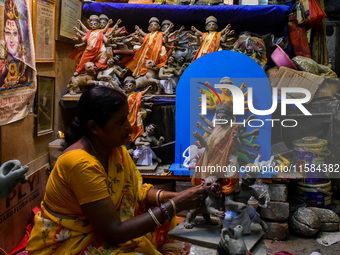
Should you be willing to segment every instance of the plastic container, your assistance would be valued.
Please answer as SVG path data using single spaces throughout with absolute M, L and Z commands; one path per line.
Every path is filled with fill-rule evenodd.
M 310 184 L 299 182 L 297 186 L 297 190 L 298 196 L 301 199 L 305 202 L 307 206 L 325 208 L 329 208 L 331 203 L 331 198 L 332 194 L 331 189 L 331 181 L 327 182 L 329 183 L 319 184 Z
M 271 58 L 275 64 L 279 67 L 283 66 L 286 67 L 297 70 L 297 68 L 286 53 L 278 44 L 276 48 L 271 55 Z
M 327 146 L 328 142 L 323 139 L 319 139 L 316 137 L 305 137 L 298 140 L 293 141 L 294 149 L 295 152 L 296 170 L 300 172 L 305 178 L 305 183 L 315 183 L 328 182 L 326 172 L 328 170 L 323 168 L 327 165 L 328 157 L 331 153 Z
M 60 155 L 62 154 L 63 150 L 62 144 L 64 141 L 64 139 L 57 139 L 49 143 L 49 159 L 51 167 L 52 168 L 54 167 L 55 163 Z

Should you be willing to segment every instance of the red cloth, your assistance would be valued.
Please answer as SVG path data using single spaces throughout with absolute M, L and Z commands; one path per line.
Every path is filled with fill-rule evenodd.
M 318 26 L 327 15 L 326 14 L 322 8 L 317 0 L 308 0 L 309 4 L 309 14 L 310 16 L 305 23 L 305 25 L 307 30 L 314 27 Z
M 298 24 L 298 22 L 296 16 L 292 14 L 292 15 L 289 16 L 289 23 L 288 21 L 289 33 L 290 39 L 296 56 L 302 56 L 306 57 L 311 58 L 311 54 L 310 47 L 308 41 L 305 25 L 303 24 Z
M 81 51 L 76 49 L 73 53 L 72 53 L 70 57 L 75 60 L 78 64 L 76 70 L 79 73 L 84 73 L 86 72 L 84 66 L 86 63 L 92 61 L 96 65 L 98 69 L 107 67 L 106 62 L 106 58 L 105 60 L 99 57 L 103 45 L 104 35 L 102 29 L 100 32 L 94 31 L 89 30 L 86 35 L 85 39 L 86 45 L 86 47 L 82 54 L 80 58 L 79 57 L 80 53 L 78 52 Z M 90 40 L 94 44 L 88 44 Z

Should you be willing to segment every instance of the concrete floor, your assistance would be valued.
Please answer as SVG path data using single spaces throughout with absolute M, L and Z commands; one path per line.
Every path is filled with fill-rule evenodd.
M 289 235 L 288 240 L 284 241 L 276 241 L 265 239 L 262 240 L 256 245 L 252 251 L 252 255 L 273 255 L 280 251 L 287 251 L 295 255 L 309 255 L 313 252 L 317 252 L 323 255 L 335 255 L 340 254 L 340 242 L 329 246 L 325 246 L 321 245 L 316 241 L 316 237 L 310 238 L 304 238 L 292 235 Z M 216 255 L 216 249 L 208 248 L 192 244 L 191 246 L 190 255 Z

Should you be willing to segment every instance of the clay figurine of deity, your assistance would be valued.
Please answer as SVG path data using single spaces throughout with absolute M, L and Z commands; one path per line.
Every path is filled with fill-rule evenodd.
M 239 165 L 238 160 L 238 153 L 241 152 L 254 159 L 256 158 L 256 154 L 245 149 L 243 146 L 247 146 L 250 145 L 242 140 L 245 138 L 258 134 L 259 130 L 245 132 L 243 125 L 231 125 L 231 123 L 234 119 L 232 109 L 225 103 L 221 104 L 223 105 L 217 104 L 215 118 L 217 120 L 224 120 L 220 122 L 215 121 L 216 125 L 214 125 L 212 121 L 208 120 L 205 116 L 201 115 L 201 119 L 208 125 L 207 133 L 211 132 L 211 134 L 207 136 L 202 135 L 196 131 L 194 135 L 205 149 L 203 155 L 196 166 L 198 169 L 208 166 L 216 166 L 216 165 L 229 167 L 238 169 Z M 236 171 L 227 171 L 222 173 L 218 173 L 217 175 L 221 180 L 221 189 L 224 194 L 229 194 L 235 190 L 238 184 L 239 173 Z M 199 184 L 201 180 L 207 177 L 209 173 L 202 171 L 195 171 L 192 182 L 195 185 Z M 261 146 L 257 145 L 254 147 L 258 150 Z
M 95 82 L 96 82 L 95 78 L 97 73 L 97 69 L 96 65 L 92 62 L 88 62 L 84 64 L 86 73 L 73 76 L 71 78 L 68 85 L 67 86 L 70 95 L 75 95 L 77 90 L 79 89 L 79 88 L 84 90 L 86 86 L 87 87 L 90 87 L 96 85 Z
M 209 16 L 206 20 L 205 25 L 206 23 L 206 25 L 205 29 L 209 32 L 204 32 L 199 31 L 196 27 L 192 26 L 191 30 L 195 32 L 195 36 L 190 35 L 192 34 L 187 33 L 188 36 L 196 39 L 196 43 L 190 43 L 190 45 L 198 45 L 200 46 L 195 55 L 192 61 L 193 61 L 202 56 L 206 54 L 220 50 L 220 43 L 222 42 L 223 43 L 227 41 L 228 37 L 229 36 L 233 34 L 234 34 L 234 30 L 230 30 L 230 24 L 225 27 L 220 33 L 216 31 L 218 27 L 217 23 L 217 19 L 213 16 Z
M 182 154 L 182 155 L 184 159 L 183 166 L 188 168 L 190 169 L 194 168 L 197 163 L 203 154 L 205 150 L 205 148 L 201 146 L 199 142 L 197 141 L 196 140 L 195 144 L 189 146 Z
M 197 208 L 190 210 L 186 217 L 185 224 L 184 222 L 184 227 L 189 229 L 193 228 L 192 220 L 201 213 L 207 224 L 217 225 L 218 221 L 211 219 L 210 214 L 211 214 L 217 217 L 224 218 L 224 211 L 220 211 L 220 209 L 223 205 L 222 196 L 220 189 L 220 185 L 219 181 L 217 177 L 212 175 L 201 181 L 202 182 L 207 195 L 205 199 L 203 204 Z
M 174 48 L 175 48 L 175 44 L 179 41 L 182 36 L 181 33 L 185 28 L 184 26 L 181 26 L 181 28 L 177 30 L 173 31 L 174 24 L 169 20 L 164 20 L 161 24 L 161 30 L 164 34 L 164 45 L 167 49 L 167 54 L 169 57 L 172 53 Z
M 153 145 L 157 148 L 161 146 L 165 138 L 161 136 L 158 140 L 154 137 L 155 129 L 156 128 L 154 124 L 150 124 L 145 127 L 145 131 L 142 135 L 137 138 L 135 142 L 136 148 L 133 154 L 133 158 L 137 166 L 140 165 L 153 165 L 155 161 L 159 163 L 163 161 L 159 158 L 158 158 L 151 148 L 151 145 Z
M 141 76 L 146 74 L 147 70 L 145 63 L 148 60 L 152 60 L 156 63 L 158 68 L 162 67 L 166 64 L 168 55 L 164 45 L 164 34 L 168 35 L 167 31 L 163 32 L 159 31 L 161 27 L 159 21 L 156 17 L 152 17 L 149 21 L 149 25 L 148 30 L 151 32 L 147 34 L 141 30 L 136 24 L 136 32 L 139 36 L 142 43 L 141 47 L 138 50 L 135 54 L 133 58 L 126 66 L 133 72 L 133 76 L 136 77 Z
M 121 56 L 117 54 L 113 57 L 112 57 L 107 60 L 108 67 L 105 69 L 98 72 L 97 76 L 97 80 L 90 82 L 94 85 L 110 86 L 124 93 L 126 92 L 121 87 L 121 83 L 118 78 L 123 78 L 128 70 L 127 68 L 122 69 L 119 65 L 118 65 L 121 60 Z
M 175 62 L 175 57 L 172 55 L 168 57 L 168 61 L 167 64 L 160 68 L 159 73 L 158 75 L 161 80 L 159 84 L 159 86 L 158 90 L 156 94 L 160 94 L 161 92 L 161 88 L 167 94 L 173 94 L 173 91 L 176 89 L 179 78 L 187 67 L 187 65 L 183 65 L 179 70 L 176 69 Z
M 86 32 L 86 35 L 81 38 L 82 43 L 75 45 L 76 50 L 72 53 L 70 57 L 76 61 L 77 65 L 76 71 L 74 75 L 77 75 L 81 73 L 85 73 L 85 63 L 92 61 L 96 65 L 98 69 L 106 68 L 107 66 L 106 62 L 107 58 L 107 51 L 105 45 L 108 42 L 109 38 L 114 31 L 114 28 L 110 33 L 106 33 L 109 27 L 113 22 L 112 20 L 109 20 L 105 28 L 103 29 L 100 28 L 100 21 L 98 15 L 91 15 L 88 20 L 88 24 L 91 29 L 87 29 L 85 25 L 79 20 L 78 21 L 82 28 L 83 28 L 84 32 L 75 27 L 74 26 L 74 30 L 81 34 Z M 118 26 L 122 22 L 119 19 L 114 27 Z
M 259 223 L 266 232 L 268 227 L 266 223 L 260 218 L 260 216 L 251 205 L 248 204 L 248 201 L 252 196 L 258 201 L 259 205 L 264 205 L 266 198 L 265 194 L 259 194 L 255 189 L 251 187 L 256 181 L 255 174 L 257 173 L 245 172 L 242 177 L 242 182 L 232 193 L 227 196 L 225 200 L 225 204 L 228 208 L 223 223 L 223 228 L 233 228 L 238 225 L 242 225 L 243 229 L 243 234 L 251 234 L 251 223 Z
M 243 228 L 241 225 L 237 225 L 235 228 L 231 229 L 223 228 L 221 231 L 221 239 L 218 245 L 216 255 L 227 255 L 225 254 L 234 255 L 247 255 L 249 254 L 243 236 Z
M 147 87 L 144 91 L 136 92 L 136 82 L 135 77 L 129 76 L 124 79 L 124 88 L 128 97 L 129 112 L 128 117 L 131 127 L 131 141 L 134 142 L 144 131 L 143 119 L 146 117 L 148 112 L 151 112 L 151 109 L 144 108 L 144 106 L 152 107 L 152 103 L 148 101 L 155 97 L 151 96 L 147 98 L 144 97 L 147 92 L 152 89 L 152 86 Z
M 136 88 L 140 89 L 141 90 L 150 85 L 153 85 L 153 91 L 157 91 L 159 90 L 157 85 L 158 85 L 160 81 L 159 80 L 157 77 L 158 71 L 158 66 L 152 59 L 145 61 L 145 66 L 147 70 L 146 74 L 137 78 L 136 81 Z

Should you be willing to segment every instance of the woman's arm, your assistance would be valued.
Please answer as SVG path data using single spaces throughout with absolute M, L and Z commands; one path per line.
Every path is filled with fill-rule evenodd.
M 164 203 L 175 197 L 175 196 L 179 194 L 180 193 L 154 189 L 156 188 L 151 188 L 148 193 L 146 203 L 147 206 L 156 206 L 158 201 L 158 198 L 161 203 Z
M 80 205 L 90 223 L 94 226 L 95 231 L 99 233 L 106 242 L 115 245 L 139 237 L 147 233 L 152 231 L 157 227 L 156 223 L 148 212 L 122 222 L 120 219 L 117 209 L 110 198 L 108 197 L 97 201 Z M 169 193 L 164 194 L 164 199 L 171 197 L 176 207 L 176 211 L 180 211 L 197 207 L 198 205 L 205 197 L 204 189 L 202 185 L 200 185 L 178 193 L 176 196 L 172 197 L 175 194 Z M 152 210 L 152 212 L 160 224 L 164 223 L 166 220 L 160 208 L 158 207 Z M 170 201 L 163 203 L 166 209 L 169 213 L 170 217 L 174 216 L 174 209 L 172 204 Z M 155 190 L 151 190 L 151 192 L 148 196 L 152 197 L 154 192 L 158 192 Z

